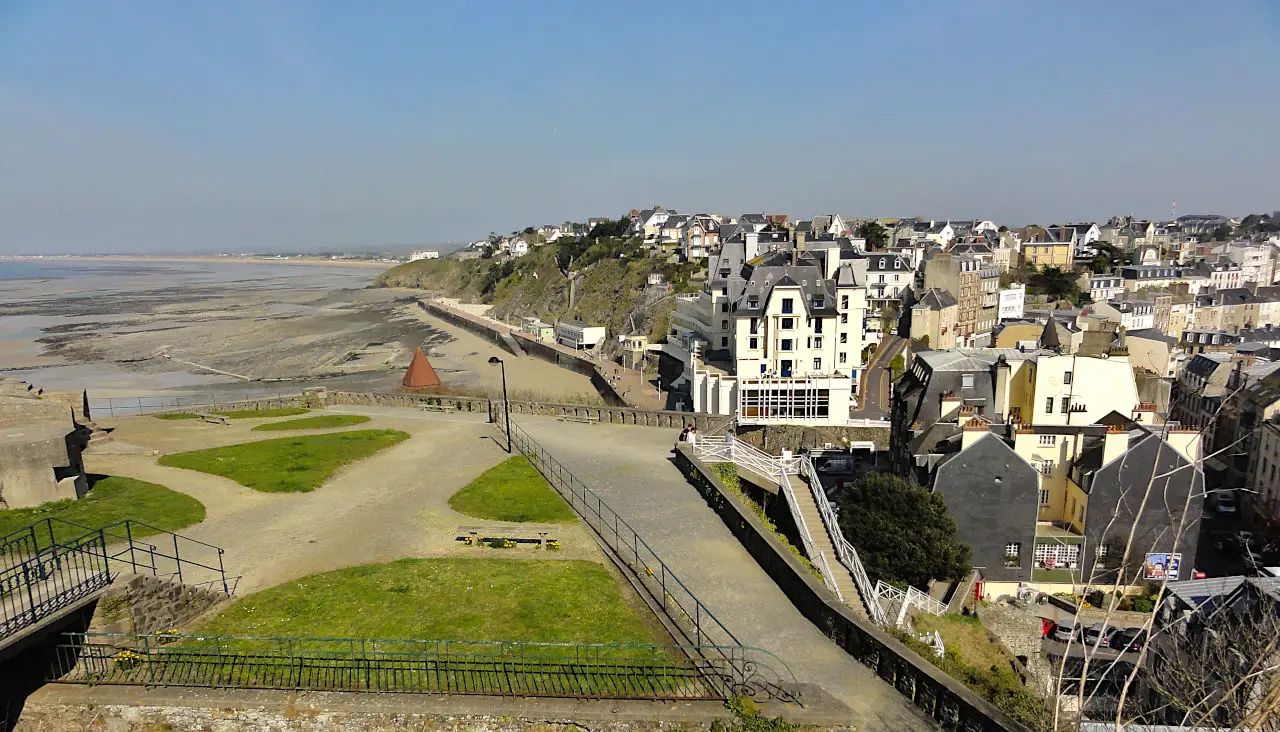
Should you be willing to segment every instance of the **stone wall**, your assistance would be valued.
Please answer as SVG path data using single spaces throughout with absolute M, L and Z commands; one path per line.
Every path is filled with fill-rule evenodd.
M 821 448 L 826 442 L 838 447 L 857 441 L 867 441 L 874 442 L 878 451 L 887 450 L 889 445 L 889 427 L 828 426 L 816 427 L 793 425 L 744 425 L 739 427 L 736 434 L 739 439 L 770 454 L 780 454 L 783 449 L 798 451 L 801 447 Z
M 79 498 L 87 491 L 87 481 L 84 473 L 81 454 L 87 435 L 70 423 L 69 417 L 65 426 L 42 424 L 5 428 L 0 433 L 0 510 L 38 506 L 49 501 Z
M 182 627 L 211 608 L 228 599 L 222 593 L 166 580 L 149 575 L 125 574 L 117 578 L 103 593 L 98 603 L 90 628 L 91 632 L 151 635 Z

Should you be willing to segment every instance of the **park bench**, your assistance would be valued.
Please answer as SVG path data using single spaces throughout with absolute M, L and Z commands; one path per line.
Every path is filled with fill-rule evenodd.
M 438 404 L 425 403 L 420 405 L 420 409 L 424 411 L 441 412 L 454 411 L 452 408 L 446 405 Z
M 455 540 L 473 546 L 483 546 L 487 542 L 496 540 L 500 541 L 504 540 L 512 542 L 516 545 L 536 545 L 539 549 L 552 544 L 554 549 L 559 547 L 558 540 L 548 536 L 551 531 L 536 529 L 516 529 L 526 533 L 525 537 L 513 535 L 513 527 L 469 526 L 459 526 Z M 527 536 L 528 532 L 537 534 L 537 538 Z
M 209 423 L 227 425 L 231 424 L 228 418 L 224 416 L 205 412 L 200 412 L 195 415 L 202 421 Z
M 592 424 L 599 422 L 599 418 L 594 415 L 561 415 L 557 418 L 559 421 Z

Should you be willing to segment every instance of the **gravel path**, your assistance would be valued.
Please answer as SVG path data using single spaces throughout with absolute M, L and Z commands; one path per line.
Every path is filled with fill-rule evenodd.
M 551 536 L 561 539 L 562 552 L 535 553 L 532 549 L 493 550 L 467 547 L 454 540 L 461 525 L 503 526 L 502 522 L 484 521 L 455 512 L 447 504 L 449 496 L 507 457 L 481 416 L 419 414 L 412 411 L 351 408 L 343 412 L 367 414 L 375 419 L 352 429 L 391 428 L 410 432 L 411 438 L 358 463 L 344 467 L 330 481 L 311 493 L 278 494 L 257 492 L 222 477 L 158 465 L 153 455 L 85 454 L 87 468 L 93 472 L 129 476 L 158 483 L 193 496 L 206 505 L 206 520 L 179 533 L 224 548 L 228 573 L 243 576 L 237 595 L 245 594 L 317 572 L 372 562 L 384 562 L 407 557 L 452 556 L 479 552 L 516 559 L 604 559 L 587 530 L 577 525 L 555 527 Z M 127 444 L 168 452 L 286 436 L 294 433 L 249 432 L 249 428 L 264 420 L 234 420 L 230 427 L 144 417 L 119 420 L 116 435 Z M 512 534 L 536 536 L 536 527 L 524 524 Z

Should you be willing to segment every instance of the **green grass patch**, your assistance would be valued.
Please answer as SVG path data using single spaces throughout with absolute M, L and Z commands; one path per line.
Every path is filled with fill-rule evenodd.
M 914 620 L 916 629 L 921 632 L 936 631 L 940 634 L 946 647 L 955 650 L 964 662 L 977 668 L 985 669 L 993 666 L 1008 667 L 1011 659 L 1008 653 L 991 635 L 977 617 L 952 614 L 937 616 L 923 614 Z
M 558 523 L 575 522 L 576 517 L 572 510 L 525 457 L 519 455 L 508 459 L 487 471 L 452 496 L 449 501 L 451 507 L 458 512 L 479 518 L 502 521 Z
M 50 502 L 37 507 L 0 510 L 0 536 L 6 535 L 47 518 L 54 518 L 95 529 L 126 519 L 144 522 L 165 530 L 176 530 L 203 521 L 206 509 L 198 500 L 160 485 L 131 478 L 111 476 L 93 480 L 90 489 L 83 498 Z M 54 523 L 54 538 L 58 541 L 70 540 L 85 534 L 84 530 Z M 133 536 L 146 536 L 157 532 L 143 527 L 134 527 Z M 41 547 L 48 544 L 48 533 L 37 536 Z
M 742 490 L 740 477 L 734 463 L 717 462 L 709 464 L 709 468 L 725 488 L 737 497 L 754 513 L 797 559 L 803 565 L 820 581 L 824 581 L 821 572 L 812 561 L 779 530 L 774 522 L 766 513 L 764 508 L 760 504 L 753 500 Z
M 392 563 L 366 565 L 317 574 L 248 595 L 203 625 L 198 632 L 204 634 L 266 636 L 478 640 L 585 643 L 666 643 L 624 598 L 618 582 L 601 566 L 590 561 L 527 560 L 484 558 L 403 559 Z
M 274 439 L 165 455 L 158 461 L 163 465 L 194 470 L 226 477 L 253 489 L 266 492 L 309 492 L 326 482 L 339 467 L 366 457 L 408 438 L 409 434 L 396 430 L 361 430 L 355 431 Z
M 198 415 L 191 413 L 166 413 L 162 414 L 156 414 L 152 416 L 162 420 L 190 420 L 197 419 Z
M 253 427 L 251 431 L 274 431 L 333 428 L 352 426 L 365 423 L 370 421 L 370 417 L 361 415 L 334 414 L 281 421 L 281 422 L 266 423 Z

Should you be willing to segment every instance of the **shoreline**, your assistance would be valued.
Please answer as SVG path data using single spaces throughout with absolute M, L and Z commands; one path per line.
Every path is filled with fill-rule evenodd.
M 232 256 L 224 257 L 212 255 L 176 255 L 172 256 L 158 255 L 32 255 L 22 256 L 6 255 L 0 257 L 0 262 L 8 261 L 29 262 L 64 262 L 68 261 L 181 263 L 289 264 L 307 266 L 334 266 L 386 270 L 398 265 L 393 263 L 362 260 L 333 260 L 316 257 L 300 257 L 283 259 L 264 256 Z

